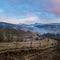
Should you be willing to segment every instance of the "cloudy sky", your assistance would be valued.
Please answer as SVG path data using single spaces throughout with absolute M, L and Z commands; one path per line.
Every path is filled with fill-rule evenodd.
M 0 0 L 0 22 L 7 22 L 17 24 L 22 23 L 26 23 L 24 24 L 29 23 L 27 24 L 36 23 L 60 23 L 60 0 Z

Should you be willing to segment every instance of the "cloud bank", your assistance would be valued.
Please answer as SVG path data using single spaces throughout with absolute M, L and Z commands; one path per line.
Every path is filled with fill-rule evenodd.
M 60 0 L 1 0 L 0 3 L 0 22 L 7 22 L 16 24 L 21 23 L 29 23 L 27 24 L 34 23 L 56 23 L 54 22 L 59 23 L 60 23 Z
M 60 17 L 60 0 L 50 0 L 50 3 L 51 7 L 44 9 L 45 12 L 52 13 L 59 17 Z M 46 1 L 47 3 L 47 0 Z

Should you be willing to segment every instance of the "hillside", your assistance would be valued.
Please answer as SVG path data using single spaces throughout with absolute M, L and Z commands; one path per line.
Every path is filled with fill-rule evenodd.
M 12 28 L 0 28 L 0 42 L 16 42 L 17 40 L 17 42 L 26 40 L 27 39 L 33 39 L 34 36 L 36 36 L 36 34 L 32 32 L 26 31 L 28 32 L 23 31 L 19 29 L 19 30 Z
M 16 41 L 26 41 L 26 40 L 39 40 L 39 39 L 44 38 L 44 37 L 51 38 L 53 37 L 54 39 L 58 38 L 59 39 L 59 35 L 60 35 L 60 24 L 59 23 L 51 23 L 51 24 L 40 24 L 40 23 L 35 23 L 35 24 L 11 24 L 12 23 L 0 22 L 0 42 L 16 42 Z M 51 34 L 53 34 L 51 35 Z M 41 36 L 41 35 L 43 35 Z M 49 33 L 49 34 L 48 34 Z M 57 34 L 57 35 L 56 34 Z M 56 35 L 56 36 L 55 36 Z M 55 37 L 55 38 L 54 37 Z

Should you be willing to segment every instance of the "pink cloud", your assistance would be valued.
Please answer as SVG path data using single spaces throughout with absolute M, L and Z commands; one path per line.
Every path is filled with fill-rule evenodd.
M 49 8 L 44 9 L 45 12 L 53 13 L 57 15 L 58 16 L 60 16 L 60 0 L 50 0 L 50 4 L 53 5 Z
M 33 23 L 35 22 L 33 21 L 39 20 L 38 16 L 33 15 L 31 14 L 27 14 L 22 18 L 17 18 L 13 17 L 12 19 L 12 17 L 6 18 L 4 19 L 0 18 L 0 22 L 5 22 L 17 24 L 19 23 L 23 23 L 27 24 L 30 23 L 28 24 Z

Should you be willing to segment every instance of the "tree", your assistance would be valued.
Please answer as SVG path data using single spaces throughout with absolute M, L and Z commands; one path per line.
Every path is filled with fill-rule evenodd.
M 4 38 L 3 33 L 4 32 L 0 31 L 0 42 L 3 42 Z

